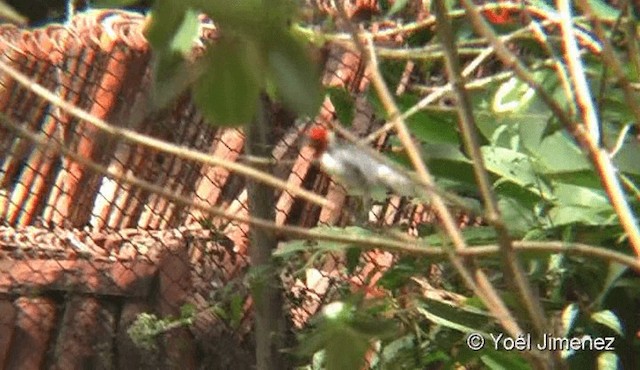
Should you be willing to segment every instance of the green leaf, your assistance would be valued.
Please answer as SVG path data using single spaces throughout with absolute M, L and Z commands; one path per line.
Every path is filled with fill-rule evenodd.
M 623 328 L 619 318 L 610 310 L 604 310 L 592 314 L 591 317 L 592 320 L 605 326 L 611 329 L 619 335 L 624 336 Z
M 605 2 L 601 0 L 587 0 L 587 1 L 593 12 L 595 16 L 601 20 L 604 20 L 612 22 L 618 18 L 620 14 L 620 10 L 613 7 Z
M 188 55 L 193 49 L 195 39 L 198 35 L 200 24 L 198 17 L 198 13 L 192 9 L 188 9 L 185 14 L 182 22 L 171 40 L 169 49 L 183 55 Z
M 286 243 L 276 249 L 273 253 L 273 257 L 286 258 L 296 253 L 308 251 L 317 246 L 319 242 L 307 240 L 294 240 Z
M 470 306 L 457 306 L 432 299 L 425 299 L 416 309 L 420 314 L 433 323 L 464 333 L 478 333 L 489 339 L 489 334 L 483 331 L 488 328 L 488 314 L 485 312 Z
M 553 225 L 560 226 L 573 224 L 598 225 L 614 225 L 618 224 L 615 214 L 609 206 L 607 209 L 601 209 L 569 205 L 567 206 L 561 206 L 553 207 L 549 212 L 549 216 Z
M 415 335 L 411 334 L 408 334 L 394 340 L 390 343 L 385 346 L 382 352 L 382 358 L 387 362 L 391 361 L 397 357 L 400 357 L 400 353 L 408 349 L 413 351 L 415 347 Z
M 441 109 L 429 108 L 417 112 L 406 119 L 407 124 L 413 134 L 423 141 L 430 143 L 447 143 L 459 145 L 459 137 L 457 129 L 457 115 L 454 109 Z M 397 103 L 400 110 L 404 112 L 410 109 L 420 102 L 420 98 L 412 94 L 405 94 L 397 97 Z M 376 98 L 374 106 L 381 103 Z M 383 109 L 381 105 L 378 109 Z
M 543 182 L 540 179 L 532 167 L 530 158 L 526 155 L 513 150 L 497 147 L 490 147 L 486 146 L 481 148 L 485 163 L 488 170 L 500 176 L 505 180 L 512 182 L 529 191 L 537 195 L 542 196 L 547 199 L 553 198 L 550 188 Z
M 300 115 L 315 116 L 320 106 L 322 98 L 319 74 L 315 66 L 310 60 L 308 55 L 302 45 L 288 33 L 282 33 L 277 42 L 270 46 L 268 52 L 268 64 L 270 73 L 278 89 L 278 93 L 287 107 Z
M 608 198 L 604 190 L 562 183 L 554 183 L 554 192 L 556 195 L 558 202 L 564 205 L 573 205 L 592 208 L 611 208 Z
M 633 175 L 640 176 L 640 166 L 637 164 L 640 163 L 640 143 L 634 139 L 630 139 L 625 142 L 614 158 L 614 162 L 619 171 L 629 174 Z
M 209 120 L 216 125 L 238 125 L 245 124 L 252 120 L 256 112 L 258 99 L 261 86 L 256 74 L 259 69 L 254 61 L 250 44 L 239 41 L 219 40 L 217 44 L 211 47 L 209 54 L 210 64 L 201 79 L 197 81 L 194 87 L 194 100 L 198 106 Z
M 338 252 L 342 252 L 356 247 L 340 243 L 325 241 L 293 240 L 279 247 L 272 255 L 276 257 L 285 258 L 293 254 L 304 251 Z M 372 236 L 372 232 L 366 229 L 359 227 L 333 227 L 321 226 L 313 229 L 312 230 L 321 232 L 328 235 L 350 235 L 363 237 Z M 347 252 L 351 254 L 356 252 Z
M 325 368 L 329 370 L 361 369 L 365 362 L 365 354 L 370 350 L 372 342 L 376 339 L 381 339 L 390 335 L 390 328 L 395 328 L 395 324 L 390 320 L 384 320 L 368 315 L 364 311 L 345 303 L 340 313 L 329 318 L 323 314 L 314 331 L 304 338 L 298 350 L 301 354 L 311 355 L 324 349 Z
M 375 113 L 378 117 L 384 118 L 388 118 L 386 111 L 383 104 L 378 95 L 375 89 L 369 88 L 366 93 L 367 100 L 373 108 Z
M 358 265 L 360 261 L 360 257 L 362 252 L 362 248 L 355 247 L 351 247 L 346 250 L 346 267 L 349 274 L 352 274 Z
M 337 370 L 358 369 L 362 368 L 365 362 L 365 353 L 369 350 L 370 346 L 368 338 L 360 336 L 356 333 L 349 330 L 342 330 L 338 329 L 333 331 L 332 340 L 325 342 L 326 370 Z
M 526 208 L 515 199 L 507 197 L 500 197 L 498 200 L 498 206 L 504 220 L 509 231 L 515 235 L 525 235 L 536 223 L 535 216 L 532 210 Z
M 473 227 L 468 227 L 461 230 L 463 236 L 466 242 L 470 245 L 488 243 L 496 240 L 496 233 L 494 227 L 484 226 L 475 226 Z M 450 243 L 447 237 L 444 237 L 440 234 L 434 234 L 423 238 L 423 242 L 433 246 L 441 246 Z
M 603 190 L 582 186 L 557 182 L 554 185 L 554 190 L 557 200 L 556 205 L 549 212 L 552 221 L 556 226 L 565 225 L 576 223 L 581 223 L 589 225 L 613 225 L 617 223 L 614 211 L 606 195 Z
M 197 312 L 197 308 L 194 304 L 189 303 L 182 305 L 180 308 L 180 318 L 183 319 L 193 319 Z
M 488 369 L 495 370 L 528 370 L 532 369 L 523 357 L 519 355 L 517 351 L 510 352 L 506 351 L 497 351 L 491 350 L 486 354 L 485 354 L 480 357 L 482 361 L 487 367 Z
M 620 365 L 620 361 L 616 353 L 612 352 L 603 352 L 598 355 L 597 362 L 597 370 L 618 370 L 622 368 Z
M 156 52 L 160 52 L 159 58 L 170 49 L 170 42 L 181 26 L 186 15 L 188 9 L 183 2 L 176 2 L 169 0 L 156 0 L 151 10 L 151 20 L 145 36 Z
M 564 337 L 568 337 L 575 323 L 576 318 L 578 317 L 579 311 L 578 305 L 574 303 L 570 303 L 562 312 L 561 318 L 563 334 L 561 335 Z
M 352 124 L 354 117 L 354 100 L 352 96 L 343 88 L 332 87 L 328 89 L 328 93 L 332 103 L 335 109 L 337 117 L 341 124 L 348 127 Z
M 453 111 L 447 110 L 422 110 L 411 116 L 407 121 L 408 126 L 412 134 L 421 140 L 431 143 L 440 143 L 459 144 L 460 138 L 458 134 L 456 121 L 457 117 Z
M 538 158 L 541 165 L 543 173 L 550 174 L 554 174 L 568 172 L 575 172 L 585 170 L 591 170 L 592 166 L 579 148 L 568 136 L 564 131 L 559 131 L 544 138 L 537 149 L 533 154 Z
M 294 14 L 293 2 L 282 0 L 275 0 L 265 1 L 259 0 L 225 1 L 192 0 L 203 12 L 211 16 L 222 29 L 231 30 L 240 33 L 256 42 L 262 44 L 272 42 L 277 42 L 281 32 L 287 28 L 292 14 Z
M 604 286 L 592 305 L 593 306 L 597 307 L 601 305 L 603 301 L 611 291 L 611 290 L 617 286 L 622 276 L 629 270 L 629 266 L 624 266 L 617 263 L 610 263 L 608 267 L 608 273 L 606 278 L 604 282 Z
M 460 145 L 442 144 L 435 144 L 425 143 L 423 146 L 423 151 L 425 152 L 428 159 L 446 160 L 448 161 L 461 162 L 466 164 L 470 164 L 471 162 L 460 150 Z

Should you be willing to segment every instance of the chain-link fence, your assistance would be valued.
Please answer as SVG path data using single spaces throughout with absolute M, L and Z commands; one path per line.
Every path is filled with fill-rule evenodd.
M 0 365 L 6 369 L 67 368 L 249 368 L 253 361 L 251 330 L 252 302 L 243 282 L 249 263 L 247 256 L 249 225 L 209 214 L 202 206 L 218 207 L 238 216 L 248 216 L 246 178 L 226 168 L 189 159 L 103 130 L 66 108 L 65 102 L 115 126 L 232 162 L 250 160 L 242 153 L 245 139 L 242 129 L 213 127 L 205 122 L 187 94 L 180 97 L 160 113 L 146 114 L 145 105 L 151 91 L 151 50 L 143 35 L 145 17 L 124 11 L 101 11 L 76 15 L 68 25 L 51 25 L 30 31 L 6 25 L 0 27 L 0 108 L 7 121 L 28 132 L 20 131 L 6 123 L 0 126 Z M 311 153 L 301 145 L 301 132 L 308 126 L 285 115 L 273 129 L 274 147 L 272 153 L 275 176 L 323 195 L 338 207 L 326 210 L 281 190 L 276 190 L 276 223 L 299 226 L 346 225 L 352 205 L 343 188 L 318 171 L 311 163 Z M 372 286 L 395 258 L 388 253 L 373 251 L 361 254 L 359 267 L 347 275 L 343 256 L 335 253 L 301 270 L 306 261 L 294 262 L 283 276 L 292 328 L 302 328 L 307 320 L 342 289 L 363 290 L 370 295 L 380 294 Z M 323 84 L 345 89 L 355 97 L 367 87 L 366 72 L 358 55 L 340 46 L 326 46 Z M 155 349 L 136 347 L 126 330 L 141 313 L 179 317 L 184 306 L 195 308 L 195 323 L 162 333 Z M 380 224 L 400 224 L 406 230 L 431 220 L 427 210 L 394 196 L 372 209 Z M 380 125 L 365 99 L 357 99 L 353 130 L 365 135 Z M 201 36 L 194 55 L 216 36 L 211 21 L 201 17 Z M 330 100 L 326 100 L 314 123 L 325 124 L 337 118 Z M 141 187 L 132 177 L 157 187 Z M 225 317 L 220 312 L 239 312 Z

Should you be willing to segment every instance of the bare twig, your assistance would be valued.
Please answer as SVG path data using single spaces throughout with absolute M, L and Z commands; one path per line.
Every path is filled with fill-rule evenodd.
M 473 261 L 461 259 L 454 253 L 467 248 L 463 237 L 443 199 L 439 195 L 434 193 L 431 198 L 431 202 L 442 224 L 443 228 L 453 243 L 454 249 L 448 252 L 452 264 L 456 269 L 467 286 L 483 300 L 494 316 L 510 334 L 516 336 L 523 332 L 491 284 L 483 284 L 489 279 L 483 278 L 484 274 Z M 418 175 L 420 182 L 433 188 L 435 183 L 433 178 L 427 169 L 417 149 L 410 136 L 409 132 L 392 95 L 381 76 L 374 48 L 372 39 L 369 35 L 360 33 L 347 21 L 346 23 L 362 56 L 367 62 L 373 85 L 377 92 L 391 121 L 394 122 L 396 131 Z M 341 4 L 337 4 L 344 21 L 348 18 Z M 362 42 L 361 37 L 366 40 L 367 46 Z M 467 265 L 471 265 L 470 269 Z
M 134 176 L 117 173 L 78 154 L 53 139 L 35 133 L 10 121 L 4 115 L 0 115 L 0 123 L 12 130 L 22 137 L 35 143 L 37 146 L 57 151 L 70 158 L 81 163 L 96 172 L 120 182 L 129 184 L 159 195 L 177 203 L 196 208 L 215 216 L 269 230 L 276 231 L 280 234 L 302 239 L 328 241 L 360 246 L 365 248 L 385 250 L 391 252 L 441 259 L 446 258 L 451 252 L 450 248 L 443 248 L 427 245 L 419 240 L 406 238 L 406 243 L 392 239 L 367 236 L 356 236 L 343 233 L 329 233 L 325 231 L 277 224 L 271 221 L 248 217 L 244 217 L 207 204 L 202 202 L 195 202 L 191 199 L 177 194 L 157 185 L 139 179 Z M 550 242 L 516 241 L 513 245 L 518 252 L 553 253 L 565 253 L 571 255 L 598 258 L 611 262 L 620 263 L 640 273 L 640 260 L 608 249 L 576 243 Z M 479 257 L 497 255 L 500 251 L 499 247 L 494 245 L 474 246 L 454 253 L 466 257 Z
M 459 119 L 459 125 L 466 151 L 471 157 L 475 176 L 485 207 L 485 219 L 496 231 L 504 262 L 504 271 L 507 278 L 513 285 L 515 291 L 520 297 L 529 317 L 532 321 L 536 335 L 539 339 L 548 331 L 543 310 L 533 292 L 523 269 L 514 250 L 511 238 L 499 210 L 498 206 L 484 162 L 477 137 L 475 120 L 469 98 L 464 87 L 464 81 L 455 47 L 453 32 L 445 5 L 441 0 L 435 1 L 438 34 L 445 53 L 446 67 L 450 82 L 456 94 Z
M 600 143 L 600 133 L 599 124 L 594 104 L 586 78 L 584 68 L 579 53 L 577 42 L 574 36 L 573 29 L 574 31 L 572 16 L 568 0 L 558 0 L 558 5 L 561 22 L 560 22 L 563 39 L 565 54 L 565 59 L 569 68 L 569 74 L 573 83 L 575 93 L 579 111 L 581 111 L 584 123 L 590 136 L 596 143 Z M 571 99 L 572 95 L 567 97 Z
M 250 166 L 216 157 L 182 146 L 178 146 L 128 129 L 114 126 L 63 100 L 42 86 L 31 80 L 25 75 L 4 62 L 0 60 L 0 69 L 9 75 L 32 92 L 72 115 L 115 137 L 120 138 L 176 156 L 180 158 L 215 166 L 219 166 L 242 175 L 252 178 L 276 188 L 281 189 L 315 204 L 333 209 L 334 205 L 324 198 L 312 192 L 281 180 L 273 176 L 256 170 Z
M 612 70 L 622 89 L 625 99 L 635 118 L 635 123 L 636 127 L 640 128 L 640 108 L 638 96 L 631 86 L 630 82 L 626 75 L 618 57 L 617 57 L 611 44 L 605 33 L 602 23 L 597 17 L 593 15 L 593 11 L 590 4 L 584 0 L 579 0 L 578 4 L 588 19 L 593 23 L 595 32 L 603 46 L 602 56 L 604 64 Z M 634 35 L 633 39 L 636 40 Z
M 474 26 L 494 47 L 497 55 L 506 66 L 513 69 L 517 76 L 535 90 L 537 94 L 549 108 L 555 116 L 575 138 L 590 156 L 597 169 L 605 189 L 636 254 L 640 257 L 640 231 L 637 220 L 625 199 L 624 193 L 621 188 L 616 174 L 616 170 L 606 150 L 599 148 L 598 144 L 588 133 L 583 126 L 574 122 L 559 104 L 535 79 L 528 70 L 514 54 L 510 52 L 486 23 L 471 0 L 461 0 L 461 4 L 466 10 L 468 15 Z

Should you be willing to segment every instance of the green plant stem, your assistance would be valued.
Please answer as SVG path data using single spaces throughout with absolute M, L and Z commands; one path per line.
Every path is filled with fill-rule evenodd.
M 251 281 L 251 290 L 255 308 L 256 368 L 260 370 L 276 370 L 287 368 L 282 350 L 285 349 L 285 339 L 287 331 L 286 321 L 283 314 L 285 310 L 283 299 L 284 295 L 272 254 L 278 245 L 274 230 L 263 228 L 251 228 L 250 237 L 249 254 L 254 277 Z M 273 120 L 272 106 L 267 96 L 261 96 L 257 116 L 247 130 L 247 152 L 251 155 L 262 157 L 270 157 L 272 144 L 269 140 L 268 129 L 276 124 Z M 273 188 L 264 183 L 253 180 L 248 182 L 248 201 L 251 218 L 275 221 L 275 196 Z M 272 174 L 272 166 L 268 164 L 259 164 L 255 168 L 265 173 Z

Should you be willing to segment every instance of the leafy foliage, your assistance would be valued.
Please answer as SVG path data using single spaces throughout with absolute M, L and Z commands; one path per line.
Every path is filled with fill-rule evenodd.
M 482 202 L 472 165 L 482 159 L 505 227 L 512 239 L 526 241 L 553 241 L 589 244 L 602 250 L 632 254 L 631 245 L 615 208 L 592 157 L 531 85 L 538 86 L 562 108 L 571 122 L 582 124 L 581 107 L 575 100 L 575 88 L 568 88 L 555 60 L 564 56 L 554 28 L 538 28 L 549 37 L 543 40 L 515 18 L 521 10 L 485 12 L 493 30 L 507 41 L 530 73 L 533 84 L 527 84 L 496 58 L 482 59 L 473 74 L 468 74 L 469 92 L 482 158 L 474 158 L 463 148 L 457 113 L 446 99 L 419 109 L 404 119 L 440 189 Z M 153 21 L 147 35 L 157 54 L 156 68 L 158 105 L 162 105 L 189 86 L 200 108 L 214 124 L 237 125 L 249 122 L 255 114 L 259 94 L 267 92 L 301 115 L 315 115 L 321 99 L 318 75 L 299 37 L 306 34 L 312 42 L 332 36 L 334 22 L 318 22 L 327 28 L 294 34 L 289 27 L 295 9 L 292 2 L 251 0 L 230 2 L 193 0 L 180 2 L 157 0 L 153 8 Z M 360 293 L 342 289 L 339 302 L 330 304 L 301 337 L 299 354 L 307 358 L 310 368 L 360 369 L 368 352 L 371 368 L 453 368 L 457 367 L 527 369 L 532 366 L 519 352 L 506 352 L 487 347 L 473 352 L 465 343 L 468 333 L 487 335 L 504 331 L 489 313 L 489 307 L 464 284 L 443 254 L 440 260 L 404 255 L 377 282 L 387 293 L 381 302 L 364 300 Z M 559 319 L 563 336 L 579 338 L 608 336 L 616 338 L 616 352 L 566 351 L 563 355 L 572 368 L 588 367 L 611 368 L 637 366 L 631 354 L 640 351 L 638 341 L 631 338 L 639 331 L 636 321 L 640 298 L 640 280 L 627 267 L 586 254 L 580 256 L 539 251 L 520 256 L 525 273 L 539 295 L 547 320 Z M 607 150 L 619 177 L 626 185 L 625 201 L 636 215 L 640 209 L 640 148 L 636 118 L 621 76 L 612 76 L 611 67 L 593 47 L 597 42 L 589 39 L 596 29 L 590 18 L 575 19 L 575 28 L 581 30 L 584 69 L 600 124 L 602 150 Z M 435 40 L 432 28 L 404 34 L 413 67 L 410 88 L 396 99 L 402 113 L 413 109 L 429 92 L 446 88 L 428 81 L 443 81 L 443 63 L 434 56 L 425 57 L 421 48 Z M 328 254 L 344 256 L 346 275 L 356 270 L 363 253 L 359 245 L 313 240 L 293 240 L 273 254 L 288 263 L 301 262 L 299 273 Z M 633 13 L 598 0 L 589 0 L 594 18 L 604 23 L 608 32 L 622 38 L 614 50 L 631 66 L 639 67 L 638 56 L 630 52 L 638 43 L 637 33 L 615 28 L 638 23 Z M 453 27 L 463 66 L 490 49 L 471 23 L 464 20 L 456 2 L 447 2 L 454 20 Z M 499 256 L 488 253 L 477 259 L 509 309 L 521 320 L 522 306 L 504 274 Z M 212 17 L 220 28 L 220 36 L 197 62 L 187 62 L 197 30 L 197 14 L 201 11 Z M 340 122 L 347 127 L 354 118 L 354 99 L 350 93 L 334 88 L 327 90 Z M 462 233 L 468 245 L 498 244 L 500 234 L 489 222 L 465 228 Z M 417 228 L 416 247 L 449 250 L 451 241 L 431 227 Z M 409 1 L 380 1 L 381 14 L 372 16 L 372 22 L 413 15 Z M 381 75 L 393 87 L 402 80 L 407 62 L 401 58 L 381 61 Z M 539 27 L 544 17 L 555 18 L 558 12 L 548 2 L 530 1 L 532 22 Z M 368 237 L 380 234 L 362 227 L 324 228 L 325 234 Z M 378 117 L 390 119 L 372 90 L 366 96 Z M 625 66 L 626 80 L 637 81 L 637 72 Z M 395 161 L 409 163 L 405 153 L 395 153 Z M 436 280 L 432 285 L 415 286 L 415 280 Z M 146 320 L 151 332 L 159 331 Z M 519 320 L 527 330 L 530 322 Z M 439 278 L 430 275 L 435 268 Z
M 147 35 L 157 55 L 156 66 L 156 105 L 161 107 L 184 90 L 183 80 L 193 81 L 193 91 L 196 103 L 212 122 L 219 125 L 239 125 L 249 122 L 257 110 L 259 93 L 266 92 L 281 100 L 289 109 L 300 114 L 309 115 L 315 114 L 319 106 L 321 97 L 317 69 L 310 61 L 304 45 L 290 31 L 289 26 L 293 12 L 290 1 L 281 0 L 268 2 L 251 0 L 228 3 L 224 2 L 191 0 L 178 3 L 168 0 L 157 0 L 152 9 L 152 22 Z M 221 31 L 218 40 L 208 47 L 204 58 L 196 63 L 196 68 L 190 67 L 183 57 L 191 52 L 197 34 L 199 21 L 194 15 L 201 11 L 214 18 Z

